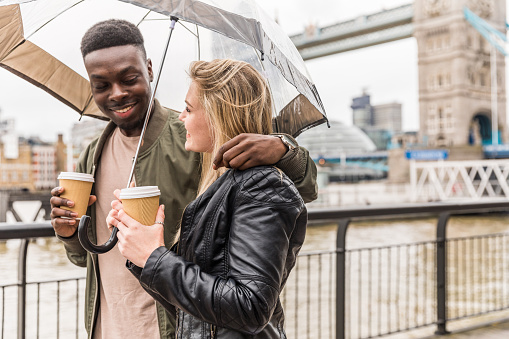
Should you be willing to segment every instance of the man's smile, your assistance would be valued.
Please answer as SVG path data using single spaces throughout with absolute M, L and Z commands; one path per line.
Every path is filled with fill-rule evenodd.
M 127 113 L 131 113 L 130 112 L 135 105 L 136 104 L 131 104 L 122 108 L 111 108 L 110 110 L 117 114 L 117 115 L 121 116 L 128 115 Z

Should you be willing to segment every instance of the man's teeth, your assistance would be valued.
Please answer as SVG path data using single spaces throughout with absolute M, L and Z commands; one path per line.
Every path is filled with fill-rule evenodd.
M 126 112 L 134 106 L 135 105 L 131 105 L 127 107 L 122 109 L 116 110 L 115 111 L 115 112 L 120 113 L 124 113 Z

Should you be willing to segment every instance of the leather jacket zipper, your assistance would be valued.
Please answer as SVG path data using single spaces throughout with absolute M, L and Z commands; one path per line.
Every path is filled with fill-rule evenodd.
M 212 325 L 210 325 L 211 337 L 211 339 L 214 339 L 215 338 L 216 330 L 216 326 Z

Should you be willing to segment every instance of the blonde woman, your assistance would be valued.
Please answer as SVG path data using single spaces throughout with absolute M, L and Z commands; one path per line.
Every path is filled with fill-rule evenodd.
M 140 224 L 125 214 L 119 201 L 114 201 L 107 222 L 118 228 L 119 250 L 128 261 L 126 266 L 138 279 L 147 292 L 158 302 L 170 310 L 172 305 L 177 306 L 177 337 L 226 338 L 252 337 L 261 338 L 284 338 L 284 315 L 279 295 L 295 262 L 306 233 L 307 213 L 304 203 L 292 182 L 279 170 L 272 166 L 260 166 L 244 170 L 223 169 L 219 172 L 212 169 L 212 157 L 226 141 L 242 133 L 271 134 L 271 96 L 264 78 L 248 63 L 225 59 L 208 62 L 196 61 L 190 67 L 191 84 L 186 99 L 186 109 L 179 115 L 187 130 L 186 151 L 203 152 L 203 166 L 198 198 L 189 204 L 183 214 L 180 239 L 173 252 L 165 247 L 163 234 L 164 206 L 160 207 L 155 224 L 149 227 Z

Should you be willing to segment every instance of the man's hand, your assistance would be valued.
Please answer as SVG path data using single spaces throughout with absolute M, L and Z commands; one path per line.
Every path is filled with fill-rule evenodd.
M 78 215 L 78 213 L 67 210 L 61 209 L 60 206 L 74 207 L 74 202 L 68 199 L 62 198 L 58 196 L 64 192 L 64 187 L 56 187 L 51 190 L 52 196 L 50 200 L 51 206 L 51 223 L 55 231 L 59 236 L 64 237 L 71 237 L 76 231 L 78 224 L 75 219 Z M 91 195 L 89 199 L 89 206 L 96 201 L 96 196 Z M 61 217 L 71 218 L 67 219 Z
M 276 163 L 287 153 L 287 148 L 282 142 L 280 138 L 270 135 L 252 134 L 244 133 L 235 137 L 227 142 L 220 148 L 213 161 L 213 169 L 217 170 L 221 167 L 232 168 L 243 170 L 253 167 L 263 165 L 271 165 Z

